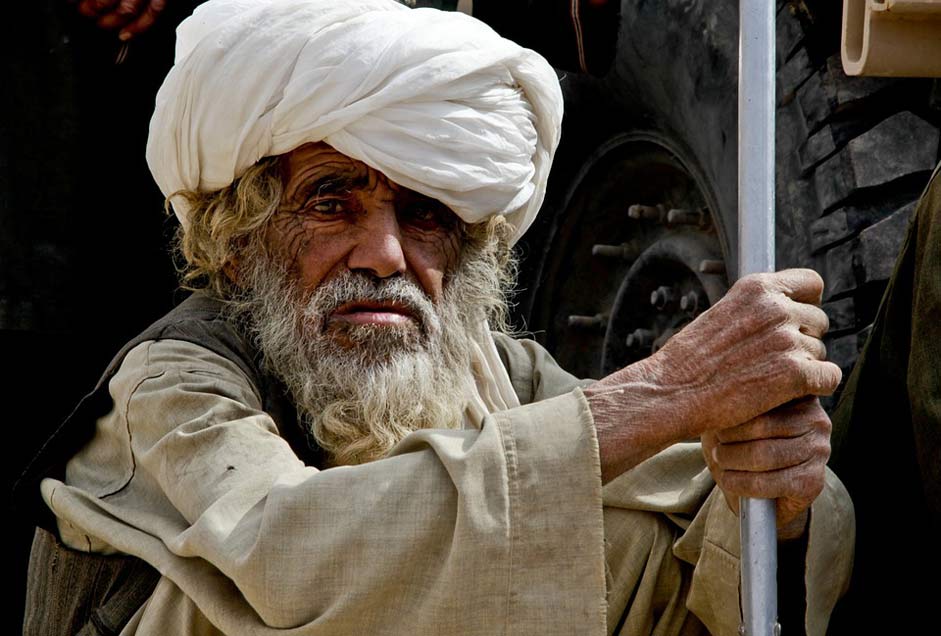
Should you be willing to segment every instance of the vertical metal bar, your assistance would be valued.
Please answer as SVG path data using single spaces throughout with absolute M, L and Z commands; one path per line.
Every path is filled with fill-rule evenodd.
M 774 271 L 774 224 L 775 46 L 775 3 L 771 0 L 739 0 L 740 29 L 738 115 L 738 205 L 739 277 L 752 273 Z M 773 636 L 781 631 L 777 623 L 777 553 L 775 505 L 773 501 L 743 498 L 740 503 L 742 558 L 741 563 L 743 618 L 742 633 L 748 636 Z

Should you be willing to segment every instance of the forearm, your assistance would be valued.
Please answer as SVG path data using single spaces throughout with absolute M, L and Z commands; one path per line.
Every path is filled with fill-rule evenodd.
M 586 388 L 584 392 L 590 408 L 598 439 L 602 481 L 606 483 L 669 446 L 696 436 L 685 410 L 686 401 L 657 374 L 651 358 L 639 362 Z

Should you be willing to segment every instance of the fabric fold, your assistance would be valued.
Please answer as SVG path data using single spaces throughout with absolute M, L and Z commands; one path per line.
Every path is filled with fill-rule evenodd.
M 190 210 L 178 191 L 210 191 L 226 187 L 262 157 L 280 155 L 309 142 L 322 141 L 378 170 L 397 183 L 446 203 L 463 221 L 474 224 L 496 214 L 504 215 L 520 236 L 532 222 L 544 198 L 549 168 L 559 140 L 563 100 L 556 73 L 540 55 L 505 39 L 483 23 L 461 13 L 406 8 L 393 0 L 361 0 L 341 3 L 305 0 L 210 0 L 179 26 L 176 62 L 158 93 L 148 141 L 147 160 L 153 175 L 184 227 Z

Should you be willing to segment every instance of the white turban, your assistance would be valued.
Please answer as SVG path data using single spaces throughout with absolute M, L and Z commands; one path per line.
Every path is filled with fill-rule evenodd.
M 209 0 L 179 25 L 175 64 L 158 92 L 147 148 L 147 163 L 166 197 L 180 190 L 210 191 L 226 187 L 262 157 L 284 154 L 308 142 L 325 141 L 337 150 L 380 171 L 394 182 L 446 203 L 464 222 L 475 223 L 495 214 L 505 215 L 520 236 L 533 220 L 543 200 L 547 177 L 560 134 L 562 97 L 556 73 L 540 55 L 503 38 L 481 22 L 463 14 L 426 9 L 409 9 L 392 0 Z M 171 201 L 179 220 L 186 226 L 188 209 L 180 196 Z

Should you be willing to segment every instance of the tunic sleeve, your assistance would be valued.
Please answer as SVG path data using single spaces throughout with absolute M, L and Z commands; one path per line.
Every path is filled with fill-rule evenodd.
M 683 443 L 669 448 L 605 485 L 604 492 L 606 544 L 609 575 L 609 623 L 650 626 L 642 629 L 625 629 L 617 633 L 697 633 L 691 624 L 702 623 L 713 636 L 737 635 L 741 619 L 741 601 L 739 591 L 741 549 L 738 517 L 732 512 L 706 468 L 699 443 Z M 782 630 L 814 636 L 824 636 L 834 606 L 849 584 L 852 566 L 855 524 L 851 499 L 837 477 L 827 469 L 824 490 L 811 506 L 804 570 L 804 585 L 798 589 L 778 589 L 779 608 L 787 596 L 803 595 L 804 625 L 782 625 Z M 634 595 L 628 604 L 626 594 Z
M 146 342 L 133 350 L 110 385 L 116 408 L 98 422 L 95 439 L 68 464 L 65 483 L 49 479 L 42 483 L 43 496 L 58 518 L 62 540 L 76 549 L 129 553 L 154 565 L 164 577 L 151 599 L 134 620 L 136 633 L 166 632 L 168 624 L 199 633 L 268 634 L 287 629 L 294 634 L 432 633 L 599 634 L 605 631 L 603 527 L 597 443 L 587 403 L 579 390 L 488 417 L 479 431 L 421 431 L 408 436 L 389 457 L 361 466 L 319 470 L 304 465 L 277 432 L 246 377 L 230 362 L 196 345 L 175 341 Z
M 708 471 L 699 443 L 681 443 L 670 447 L 603 486 L 608 630 L 617 634 L 708 634 L 737 636 L 741 618 L 739 588 L 740 546 L 738 518 L 729 508 Z M 852 567 L 855 524 L 851 499 L 837 477 L 828 470 L 824 490 L 812 506 L 804 560 L 804 585 L 798 589 L 779 589 L 779 598 L 806 608 L 803 628 L 783 624 L 784 632 L 823 636 L 837 599 L 846 591 Z M 591 383 L 579 380 L 562 370 L 542 347 L 532 341 L 515 341 L 502 336 L 496 339 L 517 391 L 528 391 L 538 400 Z

